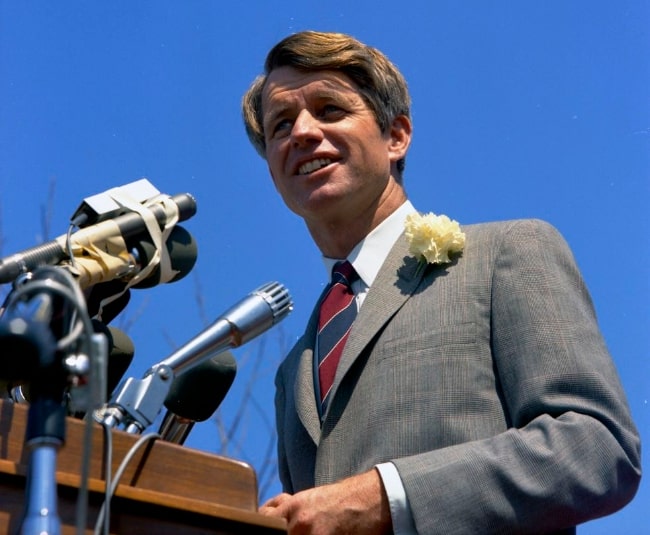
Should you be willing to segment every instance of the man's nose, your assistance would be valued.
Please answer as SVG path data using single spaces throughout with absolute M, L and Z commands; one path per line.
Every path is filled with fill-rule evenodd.
M 320 121 L 307 110 L 302 110 L 296 118 L 291 133 L 294 143 L 301 144 L 307 142 L 320 141 L 322 138 L 322 131 L 320 127 Z

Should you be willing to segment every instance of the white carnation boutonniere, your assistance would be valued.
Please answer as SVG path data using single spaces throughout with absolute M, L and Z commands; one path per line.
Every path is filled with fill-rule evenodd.
M 420 263 L 418 270 L 423 268 L 426 263 L 437 264 L 450 263 L 450 254 L 462 252 L 465 244 L 465 235 L 461 230 L 459 223 L 444 215 L 436 215 L 432 213 L 424 214 L 414 213 L 407 216 L 405 222 L 405 235 L 409 242 L 409 252 L 417 257 Z

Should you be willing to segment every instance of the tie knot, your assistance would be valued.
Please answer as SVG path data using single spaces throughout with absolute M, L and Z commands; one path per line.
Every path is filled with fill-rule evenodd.
M 346 260 L 338 262 L 334 265 L 332 272 L 332 283 L 342 283 L 349 286 L 359 277 L 350 262 Z

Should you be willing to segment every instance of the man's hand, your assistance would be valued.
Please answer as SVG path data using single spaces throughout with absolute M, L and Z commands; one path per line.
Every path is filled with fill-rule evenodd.
M 334 534 L 338 535 L 353 534 L 358 535 L 369 534 L 376 535 L 392 533 L 392 524 L 388 501 L 378 472 L 374 469 L 369 472 L 348 478 L 336 483 L 306 490 L 293 495 L 283 493 L 267 501 L 260 509 L 260 514 L 284 518 L 287 522 L 289 535 L 321 535 Z

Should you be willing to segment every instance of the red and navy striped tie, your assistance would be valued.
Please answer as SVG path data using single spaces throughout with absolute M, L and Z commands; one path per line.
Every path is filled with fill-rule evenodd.
M 351 285 L 358 277 L 352 265 L 347 261 L 336 263 L 333 269 L 331 284 L 326 295 L 321 303 L 318 328 L 318 364 L 321 407 L 321 415 L 325 414 L 330 392 L 334 379 L 339 361 L 353 322 L 357 313 L 355 298 Z

